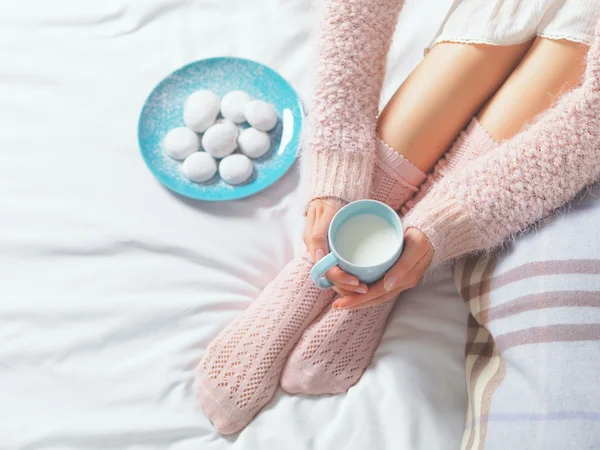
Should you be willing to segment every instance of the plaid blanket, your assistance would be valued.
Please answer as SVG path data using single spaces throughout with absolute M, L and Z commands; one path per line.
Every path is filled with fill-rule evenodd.
M 572 204 L 567 215 L 564 210 L 554 215 L 537 231 L 521 236 L 507 249 L 494 256 L 465 259 L 458 262 L 454 270 L 456 284 L 470 310 L 466 349 L 466 378 L 468 393 L 468 403 L 462 449 L 561 450 L 600 449 L 600 198 L 600 187 L 596 186 Z

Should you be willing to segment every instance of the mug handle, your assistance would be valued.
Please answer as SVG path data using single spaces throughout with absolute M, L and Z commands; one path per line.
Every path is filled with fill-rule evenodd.
M 311 270 L 311 277 L 315 285 L 320 289 L 326 289 L 330 288 L 334 286 L 331 282 L 324 277 L 324 274 L 333 267 L 337 265 L 339 262 L 338 258 L 332 253 L 330 253 L 323 258 L 314 265 Z

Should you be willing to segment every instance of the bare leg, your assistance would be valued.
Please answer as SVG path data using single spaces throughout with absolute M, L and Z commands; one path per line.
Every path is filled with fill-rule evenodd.
M 378 126 L 380 137 L 424 172 L 429 172 L 461 131 L 486 102 L 500 87 L 519 63 L 528 50 L 532 41 L 524 44 L 511 46 L 472 45 L 453 43 L 440 43 L 434 47 L 400 87 L 381 114 Z
M 478 116 L 480 123 L 497 142 L 502 141 L 515 135 L 529 122 L 537 115 L 547 109 L 561 93 L 568 91 L 578 84 L 585 69 L 585 57 L 589 48 L 585 45 L 563 40 L 552 40 L 544 38 L 537 38 L 518 66 L 502 86 L 481 111 Z

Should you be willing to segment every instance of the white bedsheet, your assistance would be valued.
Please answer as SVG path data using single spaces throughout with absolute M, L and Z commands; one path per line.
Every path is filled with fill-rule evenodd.
M 0 2 L 0 450 L 174 449 L 388 449 L 429 450 L 458 448 L 465 404 L 463 358 L 466 313 L 449 279 L 405 294 L 395 312 L 375 358 L 362 380 L 345 395 L 317 398 L 279 394 L 244 432 L 224 439 L 215 432 L 195 402 L 191 373 L 207 344 L 225 324 L 246 307 L 293 254 L 301 228 L 300 178 L 296 169 L 267 191 L 247 200 L 213 205 L 176 197 L 158 184 L 144 165 L 137 148 L 137 117 L 147 94 L 161 78 L 182 65 L 207 56 L 232 55 L 255 59 L 280 71 L 307 101 L 311 86 L 313 13 L 308 0 L 212 0 L 190 1 L 163 0 L 43 1 Z M 408 5 L 393 48 L 385 97 L 389 96 L 418 61 L 451 2 L 430 0 Z

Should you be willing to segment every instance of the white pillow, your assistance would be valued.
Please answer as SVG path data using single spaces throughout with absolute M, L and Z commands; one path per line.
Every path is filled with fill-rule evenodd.
M 569 206 L 558 211 L 533 231 L 518 237 L 508 248 L 490 259 L 483 257 L 460 261 L 455 268 L 455 281 L 470 309 L 466 367 L 469 404 L 462 449 L 495 448 L 509 448 L 513 450 L 585 448 L 600 448 L 600 390 L 597 383 L 600 370 L 600 214 L 600 186 L 596 185 Z

